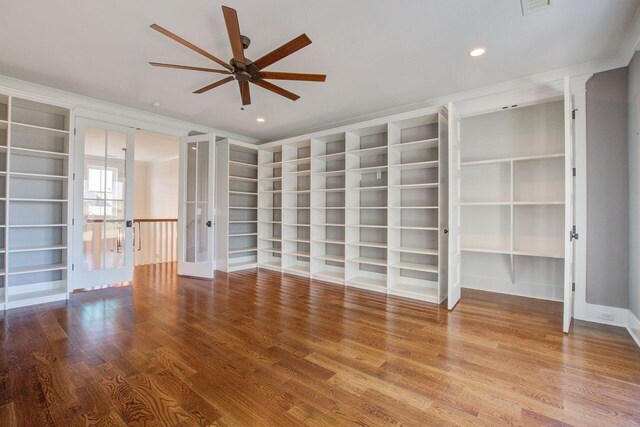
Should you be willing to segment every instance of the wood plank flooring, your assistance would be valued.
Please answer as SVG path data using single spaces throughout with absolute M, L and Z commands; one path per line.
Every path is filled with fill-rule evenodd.
M 624 329 L 575 322 L 571 335 L 561 334 L 561 304 L 467 290 L 454 312 L 449 313 L 444 307 L 262 271 L 219 274 L 213 282 L 176 277 L 174 263 L 137 268 L 133 285 L 73 294 L 69 302 L 12 310 L 0 316 L 0 426 L 153 425 L 182 426 L 377 425 L 577 425 L 610 426 L 640 424 L 640 351 Z

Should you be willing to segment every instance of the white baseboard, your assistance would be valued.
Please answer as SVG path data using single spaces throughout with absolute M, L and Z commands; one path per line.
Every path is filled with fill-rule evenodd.
M 628 309 L 586 303 L 579 311 L 577 306 L 574 315 L 574 319 L 604 324 L 615 326 L 626 327 L 627 323 Z
M 628 331 L 638 346 L 640 347 L 640 319 L 633 314 L 631 310 L 627 310 L 627 323 L 626 327 Z

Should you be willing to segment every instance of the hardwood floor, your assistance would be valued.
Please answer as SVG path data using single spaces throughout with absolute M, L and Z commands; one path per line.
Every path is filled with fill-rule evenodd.
M 571 336 L 561 334 L 561 304 L 467 290 L 454 312 L 429 304 L 261 271 L 220 274 L 214 282 L 177 278 L 173 263 L 137 268 L 134 285 L 73 294 L 69 302 L 12 310 L 0 316 L 0 426 L 149 425 L 375 425 L 393 424 L 416 425 L 627 425 L 640 424 L 640 351 L 624 329 L 575 322 Z

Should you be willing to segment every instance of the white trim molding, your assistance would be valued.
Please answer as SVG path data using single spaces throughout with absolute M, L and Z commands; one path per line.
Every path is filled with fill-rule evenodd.
M 640 319 L 638 319 L 631 310 L 628 310 L 627 317 L 627 323 L 626 327 L 629 333 L 639 347 L 640 347 Z

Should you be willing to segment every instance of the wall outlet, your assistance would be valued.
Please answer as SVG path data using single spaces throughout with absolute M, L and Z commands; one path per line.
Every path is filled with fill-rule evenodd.
M 599 311 L 597 315 L 598 317 L 598 318 L 603 320 L 612 321 L 614 320 L 614 314 L 612 313 L 600 312 Z

